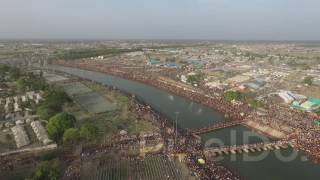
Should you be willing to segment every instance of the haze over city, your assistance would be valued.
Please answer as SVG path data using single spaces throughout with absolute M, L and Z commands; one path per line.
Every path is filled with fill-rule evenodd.
M 320 180 L 320 0 L 314 0 L 18 0 L 0 0 L 0 179 L 9 180 L 194 180 Z
M 194 39 L 219 40 L 320 40 L 320 10 L 320 1 L 316 0 L 193 0 L 93 0 L 89 1 L 83 0 L 57 0 L 53 1 L 35 0 L 24 1 L 16 0 L 0 0 L 0 38 L 5 39 L 77 39 Z

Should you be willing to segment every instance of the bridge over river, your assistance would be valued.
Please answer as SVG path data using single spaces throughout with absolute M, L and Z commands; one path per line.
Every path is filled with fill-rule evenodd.
M 158 111 L 164 114 L 172 123 L 177 117 L 177 112 L 179 112 L 178 121 L 178 128 L 188 129 L 200 128 L 211 126 L 208 124 L 217 124 L 225 120 L 224 115 L 209 108 L 181 97 L 147 85 L 132 81 L 96 72 L 58 66 L 50 66 L 52 65 L 46 67 L 54 70 L 63 72 L 103 84 L 108 86 L 113 87 L 134 95 Z M 258 162 L 245 162 L 242 158 L 238 158 L 236 161 L 231 160 L 231 156 L 226 156 L 222 162 L 225 165 L 238 172 L 243 179 L 250 180 L 291 179 L 289 180 L 314 179 L 319 179 L 320 175 L 320 166 L 312 163 L 312 161 L 301 162 L 300 160 L 304 155 L 299 151 L 297 158 L 291 162 L 284 162 L 279 160 L 273 153 L 269 153 L 264 159 Z M 219 154 L 223 150 L 231 154 L 231 150 L 235 151 L 236 153 L 245 152 L 244 149 L 251 153 L 250 147 L 255 151 L 259 150 L 253 148 L 259 148 L 261 152 L 263 149 L 267 147 L 260 144 L 255 147 L 251 144 L 246 146 L 226 147 L 218 149 L 211 148 L 205 149 L 205 152 L 209 154 Z M 220 136 L 222 141 L 226 141 L 230 138 L 224 135 L 230 134 L 230 130 L 227 129 L 219 132 L 221 132 Z M 289 143 L 276 144 L 272 143 L 272 149 L 276 149 L 276 145 L 280 148 L 290 147 Z M 289 156 L 291 152 L 289 149 L 283 149 L 282 152 Z M 242 138 L 242 132 L 241 129 L 237 137 L 238 139 Z M 209 132 L 202 135 L 209 134 L 209 140 L 212 136 Z M 231 123 L 229 127 L 236 124 Z M 225 123 L 224 127 L 228 127 Z M 206 132 L 202 130 L 198 132 Z M 251 154 L 255 157 L 255 153 Z M 214 129 L 212 126 L 210 129 Z
M 205 148 L 204 151 L 204 155 L 205 153 L 206 157 L 210 157 L 222 155 L 237 154 L 245 153 L 262 151 L 266 151 L 280 149 L 285 149 L 289 147 L 294 147 L 294 143 L 290 141 L 275 141 L 277 142 L 264 143 L 248 144 L 240 145 L 230 146 L 219 148 Z
M 192 133 L 190 134 L 195 134 L 197 135 L 206 133 L 220 129 L 226 128 L 242 124 L 246 121 L 243 120 L 239 120 L 241 121 L 230 121 L 226 122 L 216 123 L 212 125 L 207 126 L 209 127 L 200 128 L 188 129 L 188 132 Z

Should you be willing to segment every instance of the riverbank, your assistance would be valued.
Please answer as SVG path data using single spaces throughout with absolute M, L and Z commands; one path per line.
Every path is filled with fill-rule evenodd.
M 173 95 L 172 99 L 170 94 L 143 84 L 119 78 L 96 72 L 91 72 L 83 70 L 72 68 L 67 68 L 55 66 L 57 70 L 75 75 L 113 87 L 117 87 L 133 94 L 137 94 L 137 97 L 139 97 L 146 101 L 148 104 L 153 105 L 158 110 L 164 113 L 170 117 L 170 119 L 174 120 L 176 111 L 182 112 L 182 109 L 187 110 L 180 113 L 179 122 L 184 124 L 188 123 L 190 127 L 199 127 L 198 125 L 201 119 L 205 119 L 210 120 L 206 117 L 210 116 L 213 117 L 210 113 L 199 113 L 201 109 L 206 112 L 206 108 L 200 105 L 190 102 L 186 99 L 182 99 Z M 288 169 L 288 163 L 280 163 L 279 160 L 275 159 L 268 155 L 265 160 L 254 163 L 248 163 L 254 167 L 257 167 L 257 173 L 251 172 L 247 172 L 245 166 L 247 162 L 243 162 L 241 157 L 239 160 L 239 165 L 231 168 L 240 174 L 245 174 L 250 176 L 252 180 L 261 178 L 261 174 L 269 174 L 269 179 L 273 179 L 278 178 L 285 179 L 288 177 L 287 173 L 278 173 L 278 171 L 285 171 Z M 310 170 L 310 172 L 318 172 L 318 167 L 310 163 L 306 163 L 294 162 L 291 164 L 298 170 L 300 169 L 306 171 Z M 272 171 L 275 173 L 271 173 L 264 167 L 274 166 L 274 164 L 280 164 L 277 171 Z M 194 122 L 197 124 L 191 123 L 190 125 L 189 120 Z M 195 106 L 198 108 L 189 108 Z M 184 143 L 181 145 L 185 145 L 189 143 Z M 226 138 L 222 137 L 222 141 Z M 228 133 L 230 132 L 227 130 L 225 131 Z M 182 117 L 183 114 L 187 115 Z
M 225 114 L 226 117 L 231 120 L 241 120 L 245 118 L 250 112 L 249 106 L 244 104 L 240 105 L 241 104 L 235 104 L 225 100 L 222 96 L 209 96 L 203 93 L 198 89 L 193 89 L 185 88 L 181 86 L 176 86 L 174 83 L 164 82 L 163 78 L 154 77 L 150 76 L 146 76 L 146 74 L 137 72 L 129 71 L 123 71 L 116 68 L 111 67 L 97 66 L 79 62 L 75 63 L 64 61 L 58 61 L 54 64 L 70 67 L 92 71 L 99 72 L 110 75 L 120 77 L 122 78 L 139 82 L 155 87 L 174 94 L 185 98 L 208 107 L 214 110 Z
M 262 133 L 262 134 L 266 134 L 266 135 L 271 137 L 272 138 L 278 139 L 282 139 L 286 137 L 286 134 L 282 132 L 268 126 L 263 125 L 259 123 L 255 122 L 251 120 L 243 122 L 243 126 L 244 125 L 250 128 Z

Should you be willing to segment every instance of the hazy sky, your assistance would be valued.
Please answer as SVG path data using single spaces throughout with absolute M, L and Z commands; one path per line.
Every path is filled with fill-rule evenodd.
M 217 39 L 240 40 L 320 40 L 320 0 L 0 0 L 0 38 L 42 38 L 95 39 L 99 38 L 108 39 L 138 39 L 142 38 L 153 39 Z

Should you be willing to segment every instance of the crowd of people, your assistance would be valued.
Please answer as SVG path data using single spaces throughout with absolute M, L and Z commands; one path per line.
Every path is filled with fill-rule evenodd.
M 255 114 L 249 118 L 255 121 L 261 123 L 285 133 L 288 136 L 293 136 L 296 140 L 296 146 L 307 154 L 316 159 L 320 159 L 320 144 L 319 146 L 320 138 L 320 128 L 318 127 L 314 123 L 315 120 L 319 119 L 319 116 L 317 114 L 305 112 L 293 109 L 290 109 L 273 104 L 269 106 L 267 110 L 265 115 L 261 116 Z
M 239 180 L 240 178 L 236 173 L 232 172 L 228 169 L 217 162 L 205 158 L 205 157 L 202 150 L 203 148 L 201 144 L 196 142 L 197 141 L 192 141 L 192 137 L 189 137 L 186 144 L 185 149 L 186 154 L 185 161 L 189 169 L 192 171 L 193 175 L 205 180 Z M 203 159 L 205 163 L 200 163 L 198 159 Z
M 32 158 L 29 157 L 25 158 L 17 158 L 17 157 L 13 155 L 14 156 L 1 157 L 0 160 L 0 172 L 3 171 L 14 171 L 16 169 L 21 168 L 25 166 L 29 166 L 27 167 L 33 166 L 33 168 L 36 164 L 36 161 Z
M 139 81 L 187 98 L 193 101 L 207 106 L 224 113 L 229 120 L 236 121 L 240 121 L 249 118 L 254 121 L 261 123 L 285 133 L 287 136 L 294 134 L 296 139 L 297 147 L 313 157 L 320 158 L 319 131 L 319 127 L 317 128 L 313 123 L 315 119 L 320 119 L 318 115 L 285 108 L 278 105 L 272 104 L 265 106 L 266 112 L 264 115 L 260 115 L 247 104 L 239 104 L 227 101 L 220 95 L 207 95 L 213 93 L 206 93 L 206 91 L 202 89 L 198 89 L 194 88 L 194 90 L 183 88 L 172 83 L 167 83 L 162 80 L 160 81 L 157 76 L 151 75 L 146 77 L 146 71 L 135 71 L 128 68 L 122 71 L 120 67 L 114 67 L 111 65 L 105 65 L 100 62 L 88 62 L 84 60 L 83 61 L 73 62 L 60 61 L 59 63 L 65 66 L 73 67 L 101 72 L 132 80 Z M 138 108 L 138 112 L 144 113 L 145 111 L 149 111 L 149 109 Z M 214 172 L 222 171 L 220 167 Z M 167 134 L 162 134 L 165 136 L 171 136 Z M 202 171 L 207 173 L 209 173 L 201 169 Z M 182 151 L 183 147 L 179 149 Z
M 195 91 L 186 90 L 168 83 L 163 82 L 151 77 L 146 77 L 144 73 L 140 74 L 136 72 L 124 71 L 120 71 L 114 68 L 101 65 L 93 64 L 81 63 L 75 66 L 72 64 L 62 64 L 66 66 L 71 66 L 84 69 L 98 71 L 145 83 L 188 98 L 196 102 L 211 107 L 228 115 L 228 119 L 238 121 L 244 118 L 246 113 L 250 110 L 247 106 L 236 104 L 226 101 L 223 97 L 213 96 L 207 96 L 202 93 L 198 93 Z M 172 149 L 167 148 L 165 152 L 169 154 L 186 153 L 187 155 L 185 160 L 193 174 L 203 179 L 208 179 L 228 180 L 239 179 L 238 176 L 231 172 L 231 171 L 215 162 L 208 160 L 206 164 L 201 165 L 197 160 L 198 157 L 204 157 L 201 142 L 197 141 L 194 137 L 188 134 L 183 134 L 179 133 L 178 143 L 177 141 Z M 161 116 L 160 117 L 158 112 L 154 112 L 150 107 L 140 104 L 139 104 L 134 107 L 136 112 L 142 115 L 146 113 L 151 113 L 153 116 L 160 124 L 161 133 L 166 144 L 166 147 L 170 147 L 170 144 L 175 137 L 175 133 L 174 128 L 171 123 Z M 89 156 L 96 153 L 103 152 L 107 152 L 106 148 L 102 146 L 101 150 L 96 149 L 90 152 L 82 153 L 82 156 Z M 173 131 L 169 131 L 166 129 L 173 129 Z
M 205 166 L 201 165 L 198 163 L 196 158 L 192 156 L 188 156 L 186 159 L 186 161 L 190 169 L 192 169 L 195 175 L 200 177 L 201 179 L 208 180 L 213 180 L 211 179 L 218 180 L 236 180 L 240 179 L 239 177 L 234 175 L 234 173 L 233 173 L 223 166 L 216 163 L 212 161 L 207 161 L 206 163 L 208 164 Z
M 223 96 L 212 96 L 207 95 L 199 89 L 192 90 L 183 88 L 172 83 L 167 83 L 163 80 L 159 80 L 157 76 L 153 76 L 151 73 L 146 76 L 146 72 L 127 69 L 121 71 L 121 67 L 115 66 L 109 64 L 107 65 L 100 62 L 95 62 L 83 60 L 75 63 L 67 61 L 59 61 L 56 63 L 66 66 L 79 68 L 93 71 L 97 71 L 136 81 L 138 81 L 170 92 L 187 98 L 193 101 L 204 105 L 214 109 L 223 113 L 227 116 L 228 119 L 235 120 L 240 120 L 245 118 L 248 113 L 249 115 L 250 109 L 247 104 L 236 104 L 225 100 Z
M 319 163 L 320 161 L 320 135 L 319 131 L 310 130 L 299 134 L 297 140 L 297 147 L 305 152 L 314 159 L 315 162 Z

